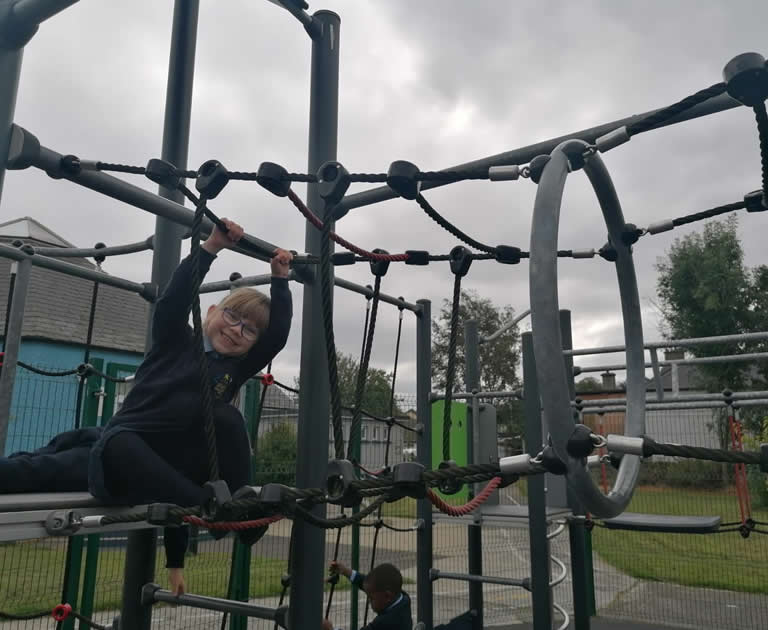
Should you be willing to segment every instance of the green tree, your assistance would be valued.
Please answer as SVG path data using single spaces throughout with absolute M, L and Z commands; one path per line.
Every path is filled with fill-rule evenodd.
M 267 483 L 279 483 L 291 486 L 295 485 L 297 451 L 297 439 L 295 429 L 291 424 L 284 422 L 276 425 L 264 433 L 258 441 L 257 448 L 254 481 L 255 485 L 263 485 Z
M 368 366 L 367 375 L 362 403 L 362 409 L 376 416 L 386 417 L 390 416 L 390 402 L 392 394 L 392 373 L 381 369 Z M 337 368 L 339 384 L 339 389 L 343 405 L 350 409 L 354 406 L 359 368 L 359 363 L 353 356 L 342 353 L 337 353 Z M 393 416 L 401 416 L 402 412 L 394 400 Z M 299 379 L 295 379 L 296 388 L 300 387 Z M 344 413 L 352 413 L 347 409 Z
M 737 218 L 732 216 L 723 221 L 713 221 L 705 224 L 703 230 L 675 240 L 665 258 L 655 265 L 658 271 L 657 290 L 663 320 L 662 332 L 672 338 L 691 338 L 765 330 L 768 313 L 764 309 L 768 304 L 764 291 L 768 286 L 768 273 L 764 267 L 751 270 L 745 267 L 743 250 L 737 234 Z M 702 376 L 700 385 L 711 391 L 719 391 L 725 388 L 742 389 L 746 386 L 751 365 L 743 361 L 701 365 L 697 371 Z M 742 341 L 722 344 L 690 347 L 689 351 L 696 356 L 713 356 L 743 352 L 746 346 Z
M 575 382 L 575 392 L 594 392 L 603 390 L 603 386 L 600 380 L 595 377 L 586 377 L 582 379 Z
M 488 337 L 513 318 L 516 312 L 509 306 L 498 307 L 489 298 L 482 298 L 475 290 L 462 290 L 458 320 L 454 390 L 463 390 L 465 386 L 465 368 L 464 323 L 471 319 L 477 320 L 479 337 Z M 498 391 L 515 389 L 520 385 L 517 373 L 519 362 L 519 331 L 517 326 L 513 326 L 495 341 L 479 345 L 480 388 L 486 391 Z M 451 300 L 445 299 L 438 318 L 432 322 L 432 379 L 437 389 L 444 390 L 446 383 L 452 304 Z M 522 434 L 522 408 L 518 401 L 510 399 L 498 399 L 494 401 L 497 409 L 497 416 L 500 434 L 508 436 Z

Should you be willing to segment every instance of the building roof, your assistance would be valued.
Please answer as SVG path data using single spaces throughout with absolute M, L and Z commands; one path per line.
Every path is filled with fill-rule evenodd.
M 11 220 L 0 224 L 0 239 L 33 241 L 37 244 L 58 247 L 75 247 L 73 245 L 31 217 L 22 217 L 22 218 Z
M 27 297 L 22 334 L 23 338 L 82 344 L 86 341 L 93 287 L 92 281 L 33 266 Z M 99 348 L 144 353 L 149 305 L 143 298 L 135 294 L 115 287 L 100 285 L 96 305 L 92 346 Z M 74 247 L 69 243 L 32 218 L 25 217 L 0 224 L 0 242 L 10 242 L 19 239 L 34 246 Z M 9 272 L 12 261 L 0 257 L 0 320 L 4 328 L 10 278 Z M 67 262 L 95 269 L 95 265 L 84 258 L 66 258 Z

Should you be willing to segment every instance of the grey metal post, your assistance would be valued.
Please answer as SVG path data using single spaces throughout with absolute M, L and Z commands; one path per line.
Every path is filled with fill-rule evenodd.
M 24 46 L 33 37 L 40 23 L 76 2 L 78 0 L 0 0 L 0 198 L 1 200 L 10 139 L 10 131 L 14 118 Z
M 162 157 L 182 169 L 186 168 L 189 133 L 189 119 L 192 95 L 194 60 L 199 7 L 199 0 L 175 0 L 174 8 L 163 139 Z M 143 605 L 141 601 L 142 586 L 154 580 L 156 529 L 151 528 L 130 533 L 128 537 L 121 617 L 121 626 L 138 630 L 150 630 L 152 605 Z M 162 291 L 179 262 L 181 234 L 173 225 L 162 223 L 165 219 L 157 219 L 154 240 L 152 280 Z M 173 200 L 175 192 L 161 188 L 159 194 Z M 151 346 L 151 308 L 146 348 Z
M 547 523 L 544 475 L 532 475 L 527 477 L 529 521 L 529 540 L 531 560 L 531 586 L 533 617 L 533 630 L 551 630 L 553 617 L 552 596 L 549 584 L 550 578 L 550 550 L 547 535 Z M 524 332 L 521 337 L 524 393 L 525 439 L 529 454 L 534 457 L 541 449 L 543 442 L 541 419 L 541 408 L 533 345 L 532 332 Z
M 31 273 L 32 264 L 28 259 L 18 262 L 10 312 L 8 317 L 6 337 L 4 341 L 3 369 L 0 373 L 0 456 L 4 455 L 7 436 L 16 370 L 21 337 L 25 305 Z
M 313 283 L 304 285 L 300 374 L 299 416 L 297 439 L 297 487 L 315 487 L 324 481 L 327 465 L 329 386 L 321 310 L 322 306 L 320 281 L 318 277 Z M 336 159 L 337 144 L 339 45 L 340 17 L 332 11 L 317 11 L 312 18 L 318 23 L 317 34 L 312 40 L 308 164 L 308 172 L 315 173 L 323 162 Z M 294 524 L 295 548 L 302 552 L 294 554 L 292 559 L 289 622 L 291 629 L 319 628 L 323 613 L 323 579 L 325 572 L 325 531 L 297 519 Z M 305 248 L 307 252 L 319 255 L 321 244 L 320 232 L 307 222 Z M 309 184 L 306 204 L 316 212 L 324 207 L 316 184 Z M 326 509 L 324 504 L 314 507 L 314 514 L 324 516 Z
M 590 581 L 587 575 L 585 516 L 585 509 L 573 491 L 569 489 L 566 492 L 568 506 L 571 510 L 575 518 L 571 518 L 568 523 L 571 560 L 573 601 L 574 613 L 574 630 L 590 630 L 590 596 L 589 585 Z M 571 314 L 569 310 L 561 309 L 559 313 L 563 350 L 573 349 L 571 321 Z M 575 397 L 575 386 L 573 374 L 573 356 L 564 355 L 570 397 L 572 401 Z M 564 478 L 560 477 L 556 479 L 561 482 L 564 491 L 566 487 Z
M 468 320 L 464 325 L 465 357 L 465 386 L 468 391 L 480 391 L 479 344 L 478 324 L 476 320 Z M 474 522 L 468 525 L 468 574 L 482 575 L 482 528 L 480 522 Z M 479 462 L 480 429 L 479 404 L 476 396 L 471 399 L 471 413 L 468 417 L 470 422 L 470 446 L 467 455 L 469 463 L 474 464 Z M 469 582 L 469 607 L 473 614 L 472 619 L 472 626 L 474 630 L 483 630 L 483 584 L 479 582 Z M 471 495 L 475 494 L 474 488 Z
M 417 460 L 428 469 L 432 468 L 431 404 L 430 400 L 431 386 L 431 302 L 427 300 L 418 300 L 421 309 L 417 316 L 416 344 L 417 396 L 417 421 L 421 428 L 417 438 Z M 423 623 L 426 630 L 433 630 L 433 585 L 428 573 L 432 567 L 432 505 L 427 500 L 419 500 L 417 504 L 417 517 L 423 525 L 417 532 L 417 621 Z

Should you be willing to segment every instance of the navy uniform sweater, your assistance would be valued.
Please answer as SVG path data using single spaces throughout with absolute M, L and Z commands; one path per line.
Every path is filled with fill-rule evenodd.
M 409 596 L 406 592 L 402 591 L 386 609 L 380 613 L 367 625 L 361 630 L 412 630 L 413 624 L 411 608 L 411 601 Z M 349 579 L 362 590 L 366 575 L 355 571 Z

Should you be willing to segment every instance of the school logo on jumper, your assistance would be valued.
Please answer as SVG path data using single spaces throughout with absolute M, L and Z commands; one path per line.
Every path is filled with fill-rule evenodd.
M 223 398 L 232 383 L 232 377 L 227 373 L 224 374 L 214 377 L 214 384 L 213 389 L 215 397 L 218 399 Z

